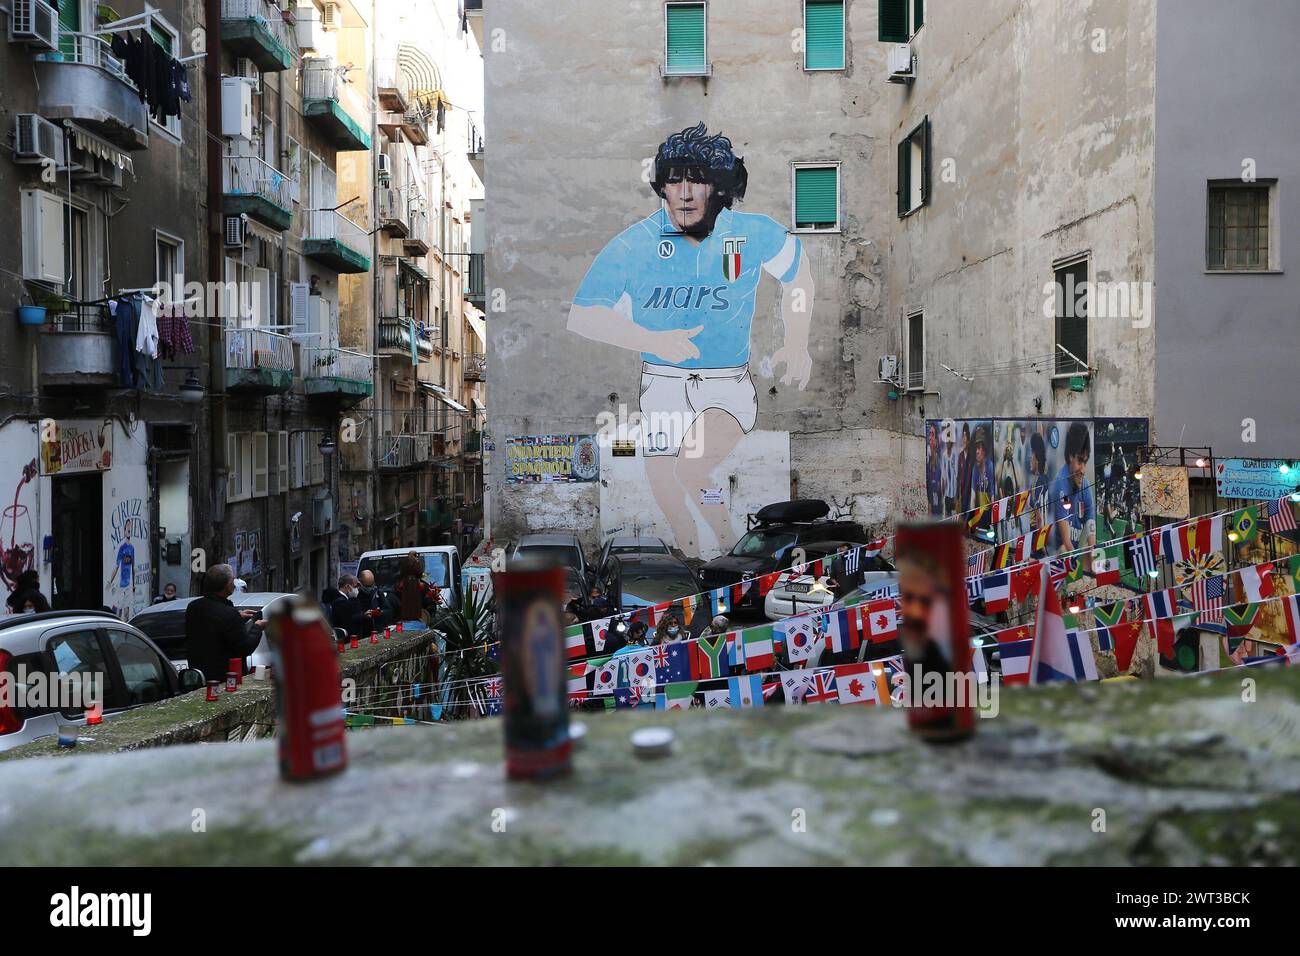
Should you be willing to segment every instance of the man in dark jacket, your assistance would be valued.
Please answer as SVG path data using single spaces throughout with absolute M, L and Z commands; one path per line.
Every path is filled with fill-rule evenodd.
M 859 588 L 865 579 L 861 551 L 858 547 L 842 542 L 838 546 L 836 554 L 832 561 L 829 585 L 837 600 Z
M 367 633 L 381 629 L 392 622 L 393 615 L 386 593 L 377 587 L 373 571 L 363 570 L 359 577 L 358 600 L 363 611 L 370 619 L 363 633 Z
M 260 641 L 260 631 L 249 628 L 249 621 L 258 615 L 253 609 L 238 611 L 229 599 L 234 590 L 235 573 L 229 564 L 212 565 L 202 576 L 202 596 L 190 603 L 186 610 L 185 627 L 188 666 L 202 671 L 206 680 L 224 680 L 231 658 L 244 658 L 255 650 Z
M 340 577 L 338 584 L 339 595 L 329 607 L 330 621 L 335 628 L 344 630 L 349 637 L 369 634 L 368 626 L 371 620 L 364 612 L 359 597 L 359 581 L 354 575 L 345 574 Z

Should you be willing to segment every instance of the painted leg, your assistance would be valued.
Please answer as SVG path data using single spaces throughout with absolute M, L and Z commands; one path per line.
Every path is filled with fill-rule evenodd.
M 648 481 L 655 499 L 668 521 L 672 536 L 672 544 L 688 555 L 698 554 L 698 530 L 686 502 L 685 495 L 674 474 L 677 458 L 673 456 L 645 456 L 644 461 Z
M 682 448 L 676 459 L 675 477 L 685 496 L 698 502 L 701 490 L 709 487 L 712 480 L 711 474 L 731 453 L 744 435 L 739 422 L 729 413 L 720 409 L 707 409 L 696 420 L 686 434 Z M 699 505 L 699 511 L 714 533 L 724 554 L 730 551 L 737 539 L 731 523 L 730 511 L 727 505 Z

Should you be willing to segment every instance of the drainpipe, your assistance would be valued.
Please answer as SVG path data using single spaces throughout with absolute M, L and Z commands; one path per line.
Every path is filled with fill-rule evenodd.
M 380 507 L 379 485 L 375 455 L 379 447 L 382 419 L 386 396 L 381 380 L 381 362 L 378 351 L 382 310 L 382 269 L 380 257 L 380 237 L 382 232 L 376 225 L 379 207 L 378 178 L 373 169 L 375 159 L 372 154 L 370 175 L 372 244 L 371 299 L 372 314 L 370 343 L 374 389 L 371 406 L 375 413 L 368 419 L 373 428 L 370 437 L 372 453 L 366 456 L 364 465 L 370 500 L 370 531 L 369 548 L 381 548 L 376 526 Z M 372 150 L 376 149 L 378 142 L 376 69 L 378 46 L 378 1 L 371 0 L 371 99 L 373 104 L 371 128 Z
M 221 68 L 222 60 L 220 3 L 204 4 L 207 53 L 204 64 L 207 128 L 208 275 L 211 282 L 224 282 L 223 177 L 223 139 L 221 133 Z M 210 405 L 209 451 L 213 477 L 228 473 L 225 443 L 227 428 L 224 380 L 223 335 L 221 324 L 208 316 L 208 392 L 212 399 Z M 213 555 L 220 555 L 224 513 L 224 482 L 217 480 L 209 485 L 207 506 L 212 519 L 209 546 Z M 198 476 L 200 469 L 195 467 L 194 474 Z

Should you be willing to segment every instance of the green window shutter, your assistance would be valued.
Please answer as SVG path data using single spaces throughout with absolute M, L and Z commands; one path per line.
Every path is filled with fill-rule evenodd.
M 910 39 L 908 31 L 907 0 L 878 0 L 878 11 L 879 41 L 884 42 L 904 43 Z
M 844 0 L 805 0 L 805 68 L 812 70 L 822 69 L 829 70 L 844 69 Z
M 705 4 L 701 3 L 674 4 L 667 7 L 667 31 L 666 72 L 671 73 L 700 73 L 706 69 L 705 30 Z
M 74 57 L 77 52 L 77 38 L 70 34 L 80 32 L 80 16 L 79 3 L 72 0 L 67 0 L 59 4 L 58 15 L 60 38 L 59 45 L 60 51 L 66 56 Z
M 913 0 L 913 20 L 912 29 L 913 35 L 923 25 L 924 19 L 924 0 Z
M 837 227 L 838 173 L 837 167 L 821 168 L 796 168 L 795 173 L 795 228 L 821 228 L 828 229 Z
M 931 177 L 930 171 L 931 157 L 931 125 L 928 116 L 924 119 L 921 132 L 922 162 L 921 204 L 928 204 L 930 199 Z
M 911 146 L 910 139 L 903 139 L 897 146 L 897 210 L 900 218 L 906 215 L 910 210 L 910 193 L 911 189 L 910 174 L 910 154 Z

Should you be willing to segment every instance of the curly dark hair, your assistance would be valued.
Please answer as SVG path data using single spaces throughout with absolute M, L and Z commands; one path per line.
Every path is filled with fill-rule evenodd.
M 671 135 L 659 146 L 655 159 L 655 175 L 651 185 L 657 195 L 663 198 L 665 186 L 673 169 L 692 170 L 714 186 L 717 201 L 720 207 L 731 208 L 734 201 L 743 201 L 747 183 L 747 173 L 743 159 L 735 155 L 731 140 L 721 133 L 709 135 L 704 123 L 700 123 Z

